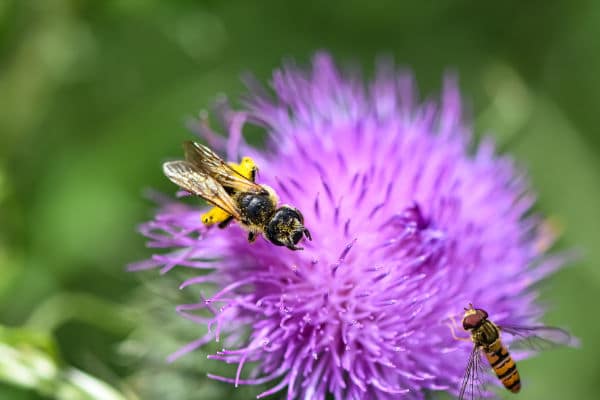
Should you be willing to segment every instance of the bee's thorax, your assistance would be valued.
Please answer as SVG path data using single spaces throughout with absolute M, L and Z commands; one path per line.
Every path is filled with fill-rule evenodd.
M 243 222 L 249 225 L 253 225 L 264 226 L 271 218 L 275 211 L 275 206 L 270 195 L 266 194 L 240 193 L 236 197 L 239 207 L 243 214 L 244 221 Z

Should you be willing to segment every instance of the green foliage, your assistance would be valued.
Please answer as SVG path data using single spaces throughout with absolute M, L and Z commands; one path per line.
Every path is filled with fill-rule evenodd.
M 178 273 L 155 279 L 156 273 L 126 274 L 124 264 L 149 256 L 133 227 L 151 215 L 152 205 L 141 196 L 144 189 L 152 187 L 169 193 L 173 188 L 159 173 L 162 160 L 180 154 L 180 142 L 190 136 L 184 128 L 185 119 L 210 106 L 219 92 L 234 98 L 243 90 L 238 75 L 252 70 L 263 80 L 287 56 L 305 62 L 316 49 L 330 49 L 340 61 L 359 61 L 368 75 L 377 54 L 390 54 L 416 72 L 420 87 L 427 93 L 435 92 L 447 67 L 457 72 L 478 132 L 489 132 L 531 172 L 532 183 L 540 196 L 539 209 L 557 220 L 565 232 L 556 249 L 581 249 L 582 259 L 542 286 L 543 299 L 551 304 L 547 322 L 568 326 L 583 340 L 583 351 L 560 350 L 519 365 L 527 382 L 520 399 L 595 398 L 599 390 L 597 360 L 600 356 L 600 327 L 594 306 L 600 289 L 600 209 L 600 139 L 598 121 L 600 53 L 594 47 L 600 31 L 600 3 L 556 1 L 455 2 L 341 1 L 318 2 L 176 1 L 6 0 L 0 2 L 0 322 L 0 398 L 15 399 L 196 399 L 253 398 L 259 391 L 254 388 L 235 388 L 204 378 L 207 370 L 233 375 L 219 363 L 205 360 L 210 348 L 166 365 L 167 354 L 203 334 L 198 327 L 177 317 L 172 308 L 186 296 L 177 292 Z M 261 132 L 250 132 L 257 141 Z
M 82 371 L 72 367 L 62 366 L 57 355 L 56 343 L 39 329 L 12 329 L 0 326 L 0 381 L 9 384 L 34 391 L 41 395 L 61 400 L 124 400 L 137 398 L 132 395 L 127 396 L 119 392 L 104 382 Z

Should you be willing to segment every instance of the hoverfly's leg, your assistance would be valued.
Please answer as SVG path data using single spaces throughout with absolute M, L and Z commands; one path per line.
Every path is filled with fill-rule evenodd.
M 452 336 L 455 340 L 466 341 L 471 341 L 471 339 L 470 338 L 460 337 L 457 335 L 455 329 L 458 325 L 454 317 L 455 316 L 450 316 L 450 318 L 451 322 L 446 322 L 446 324 L 450 329 Z
M 255 182 L 256 176 L 258 171 L 258 167 L 252 158 L 248 157 L 243 157 L 239 164 L 233 163 L 231 162 L 227 164 L 241 175 L 250 181 Z
M 231 216 L 228 217 L 228 218 L 218 224 L 218 227 L 221 229 L 225 228 L 232 222 L 234 218 Z
M 210 226 L 216 224 L 220 224 L 224 222 L 231 217 L 231 216 L 219 207 L 212 207 L 208 212 L 204 213 L 201 217 L 202 223 L 207 226 Z
M 256 240 L 257 236 L 255 232 L 250 231 L 249 233 L 248 231 L 248 242 L 252 243 Z

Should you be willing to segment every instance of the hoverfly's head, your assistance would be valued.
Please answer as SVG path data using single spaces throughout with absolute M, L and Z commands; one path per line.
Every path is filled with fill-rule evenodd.
M 310 240 L 312 240 L 310 233 L 304 226 L 304 219 L 300 211 L 292 207 L 284 205 L 276 210 L 266 227 L 265 231 L 265 235 L 268 240 L 274 244 L 280 246 L 285 246 L 292 250 L 302 250 L 303 248 L 295 246 L 304 236 Z
M 488 318 L 488 314 L 485 310 L 473 308 L 472 304 L 469 304 L 469 308 L 465 308 L 465 313 L 462 322 L 463 328 L 466 330 L 471 330 L 480 327 L 483 322 Z

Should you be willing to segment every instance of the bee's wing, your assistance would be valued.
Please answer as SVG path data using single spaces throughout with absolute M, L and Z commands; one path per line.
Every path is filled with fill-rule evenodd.
M 223 187 L 216 180 L 187 161 L 171 161 L 163 164 L 163 172 L 171 181 L 186 190 L 204 199 L 208 202 L 220 208 L 237 220 L 243 219 L 234 200 L 228 194 Z
M 184 147 L 185 159 L 199 169 L 205 172 L 216 180 L 222 185 L 233 189 L 240 192 L 262 193 L 266 190 L 259 185 L 249 180 L 237 172 L 232 168 L 210 149 L 203 145 L 190 141 L 186 141 L 183 145 Z
M 482 360 L 480 348 L 474 345 L 472 351 L 471 351 L 459 393 L 459 400 L 473 400 L 483 398 L 487 392 L 486 387 L 489 374 Z
M 577 346 L 577 341 L 568 332 L 560 328 L 544 326 L 518 326 L 504 325 L 499 327 L 502 333 L 507 333 L 515 337 L 515 341 L 510 346 L 511 349 L 524 349 L 540 351 L 562 346 Z

